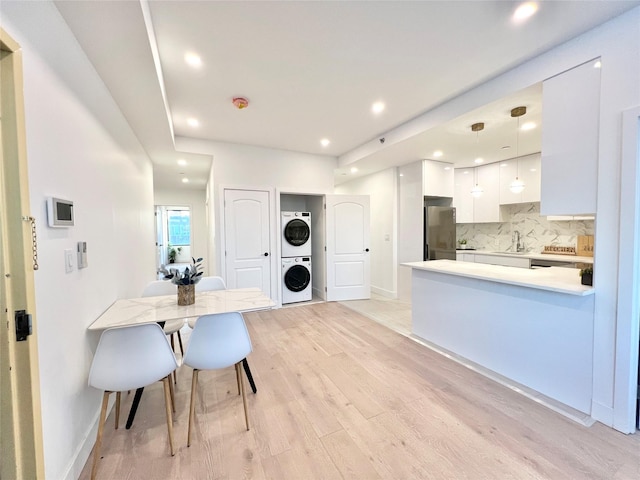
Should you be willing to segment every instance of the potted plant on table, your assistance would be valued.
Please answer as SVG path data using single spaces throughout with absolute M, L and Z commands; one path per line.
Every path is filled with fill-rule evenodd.
M 593 284 L 593 267 L 591 266 L 587 266 L 589 267 L 582 268 L 579 273 L 579 274 L 581 278 L 581 284 L 583 285 L 592 286 Z
M 203 274 L 200 270 L 203 258 L 192 258 L 192 264 L 188 266 L 182 271 L 175 268 L 161 268 L 160 272 L 164 274 L 164 280 L 170 280 L 173 284 L 177 285 L 178 305 L 192 305 L 195 301 L 195 286 L 200 280 Z
M 465 238 L 463 238 L 458 241 L 460 249 L 466 249 L 467 247 L 467 239 Z

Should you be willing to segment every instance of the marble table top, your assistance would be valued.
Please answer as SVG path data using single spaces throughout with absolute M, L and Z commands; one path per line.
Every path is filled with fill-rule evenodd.
M 101 330 L 112 327 L 181 319 L 193 323 L 199 316 L 215 313 L 223 313 L 235 311 L 245 312 L 272 308 L 276 304 L 258 288 L 244 288 L 213 291 L 197 292 L 195 296 L 195 304 L 180 307 L 177 303 L 177 295 L 171 295 L 117 300 L 88 327 L 89 330 Z

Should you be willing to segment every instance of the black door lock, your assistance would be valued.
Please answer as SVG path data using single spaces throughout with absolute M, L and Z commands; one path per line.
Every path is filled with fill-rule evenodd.
M 16 337 L 16 341 L 25 341 L 28 336 L 32 334 L 32 319 L 31 315 L 24 310 L 16 310 L 15 313 Z

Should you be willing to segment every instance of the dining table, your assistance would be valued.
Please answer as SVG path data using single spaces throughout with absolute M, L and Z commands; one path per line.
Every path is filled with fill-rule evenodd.
M 163 326 L 165 322 L 171 320 L 182 319 L 193 328 L 198 318 L 204 315 L 221 313 L 238 312 L 244 313 L 254 311 L 269 309 L 275 306 L 275 302 L 258 288 L 239 288 L 231 289 L 196 292 L 195 301 L 192 305 L 177 305 L 177 295 L 168 295 L 148 297 L 139 297 L 127 299 L 118 299 L 113 303 L 88 327 L 88 331 L 99 331 L 114 327 L 128 326 L 155 322 Z M 140 388 L 136 391 L 126 425 L 127 430 L 132 425 L 144 388 Z M 257 391 L 247 360 L 243 359 L 243 366 L 253 392 Z

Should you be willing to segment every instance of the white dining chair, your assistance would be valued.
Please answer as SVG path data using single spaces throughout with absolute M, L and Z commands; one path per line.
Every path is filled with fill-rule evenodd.
M 202 277 L 199 282 L 195 286 L 195 291 L 198 292 L 206 291 L 225 290 L 226 286 L 225 282 L 223 278 L 218 276 L 209 276 L 205 277 Z
M 177 286 L 166 280 L 156 280 L 147 284 L 143 291 L 141 296 L 144 297 L 168 295 L 177 295 Z M 180 329 L 184 326 L 185 320 L 183 319 L 176 319 L 167 321 L 166 321 L 163 328 L 166 335 L 170 337 L 172 347 L 175 353 L 175 348 L 174 335 L 177 336 L 181 354 L 183 357 L 184 351 Z M 174 377 L 174 384 L 175 382 L 175 375 Z
M 234 365 L 239 392 L 242 397 L 245 416 L 246 427 L 249 431 L 249 423 L 246 397 L 243 376 L 240 369 L 243 360 L 252 350 L 251 340 L 242 314 L 238 312 L 231 312 L 218 314 L 204 315 L 199 318 L 191 335 L 183 363 L 193 368 L 187 447 L 190 446 L 195 412 L 195 405 L 198 375 L 200 370 L 206 370 L 221 369 Z
M 115 428 L 118 429 L 121 392 L 141 388 L 161 380 L 163 382 L 169 443 L 171 455 L 175 454 L 173 440 L 172 417 L 172 398 L 170 375 L 179 365 L 161 327 L 156 322 L 138 325 L 109 328 L 102 332 L 91 366 L 88 382 L 90 386 L 104 391 L 96 441 L 94 448 L 94 455 L 91 478 L 95 479 L 96 475 L 109 397 L 111 393 L 116 392 Z

